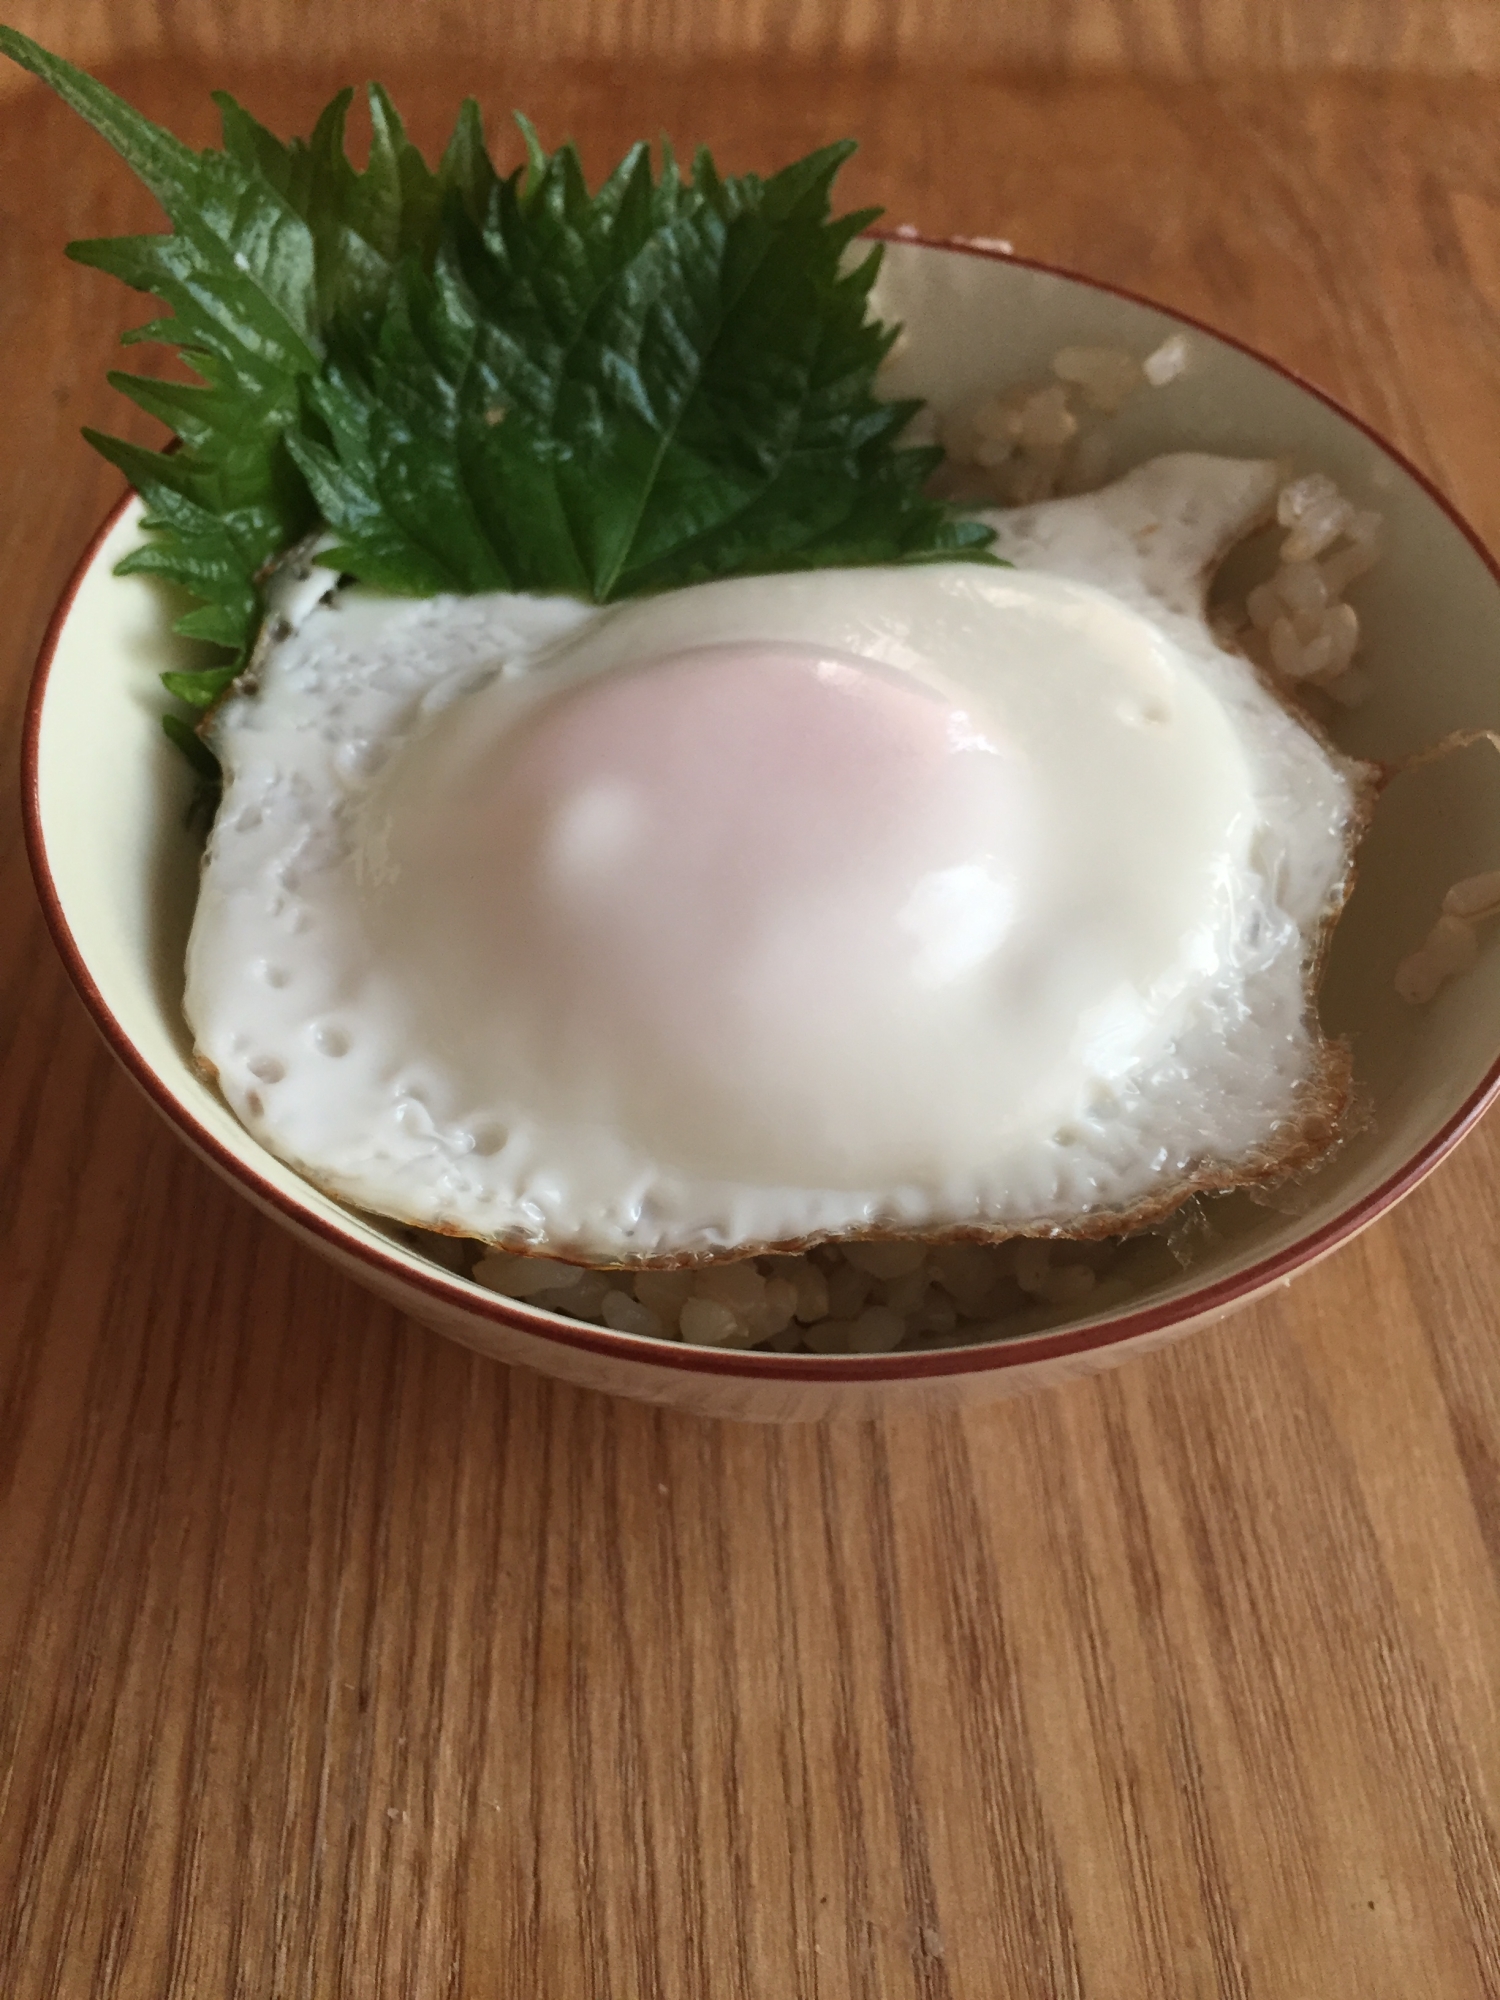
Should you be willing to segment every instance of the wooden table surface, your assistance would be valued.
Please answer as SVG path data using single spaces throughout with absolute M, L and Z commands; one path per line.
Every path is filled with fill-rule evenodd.
M 0 1990 L 6 1997 L 357 2000 L 1075 2000 L 1468 2000 L 1500 1994 L 1500 1126 L 1492 1119 L 1402 1209 L 1272 1303 L 1114 1375 L 973 1415 L 779 1432 L 708 1424 L 568 1391 L 479 1360 L 376 1305 L 224 1190 L 153 1117 L 98 1044 L 46 941 L 21 854 L 13 776 L 23 687 L 51 600 L 117 482 L 76 438 L 79 422 L 129 423 L 101 377 L 136 302 L 61 258 L 62 241 L 150 220 L 128 176 L 37 89 L 0 108 L 0 730 L 7 797 L 0 849 Z M 1386 82 L 1013 86 L 936 73 L 443 66 L 392 75 L 422 141 L 436 141 L 461 86 L 580 135 L 595 170 L 643 130 L 759 167 L 845 130 L 865 141 L 844 191 L 938 232 L 984 232 L 1202 314 L 1302 369 L 1389 433 L 1500 541 L 1500 85 Z M 113 73 L 148 109 L 208 138 L 211 83 L 300 130 L 341 76 L 221 65 L 210 76 L 167 62 Z
M 1037 74 L 1117 73 L 1197 81 L 1259 71 L 1386 71 L 1443 76 L 1500 76 L 1500 9 L 1490 0 L 1151 0 L 904 0 L 530 0 L 504 17 L 503 44 L 509 58 L 665 60 L 752 55 L 759 59 L 941 61 Z M 398 74 L 409 47 L 433 35 L 416 9 L 373 9 L 363 0 L 154 0 L 6 0 L 6 21 L 93 68 L 145 55 L 196 58 L 220 71 L 248 55 L 349 64 L 349 52 Z M 498 38 L 494 0 L 441 0 L 438 33 L 444 48 L 485 48 Z M 11 82 L 0 69 L 0 99 Z

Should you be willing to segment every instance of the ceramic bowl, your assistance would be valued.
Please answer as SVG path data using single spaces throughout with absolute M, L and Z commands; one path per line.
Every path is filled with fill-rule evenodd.
M 843 1358 L 717 1351 L 613 1333 L 496 1296 L 427 1260 L 378 1223 L 339 1207 L 257 1146 L 193 1069 L 180 1003 L 184 944 L 196 885 L 197 847 L 183 820 L 191 779 L 160 733 L 158 673 L 184 658 L 156 589 L 113 568 L 139 537 L 139 504 L 127 497 L 86 551 L 51 624 L 35 676 L 24 742 L 28 845 L 46 914 L 70 974 L 114 1053 L 185 1140 L 262 1211 L 356 1279 L 428 1325 L 489 1355 L 594 1388 L 716 1416 L 780 1421 L 874 1412 L 902 1400 L 975 1400 L 1037 1387 L 1120 1360 L 1213 1320 L 1293 1277 L 1377 1218 L 1433 1167 L 1489 1102 L 1500 1080 L 1500 944 L 1489 938 L 1477 967 L 1420 1011 L 1403 1006 L 1392 989 L 1394 964 L 1422 938 L 1452 880 L 1500 865 L 1500 769 L 1475 749 L 1395 781 L 1361 852 L 1358 886 L 1337 933 L 1322 1002 L 1327 1027 L 1350 1036 L 1368 1120 L 1337 1157 L 1277 1206 L 1232 1196 L 1214 1204 L 1189 1266 L 1124 1309 L 1073 1318 L 1043 1333 L 946 1351 Z M 1473 533 L 1419 475 L 1365 426 L 1272 363 L 1156 307 L 1094 283 L 972 246 L 900 241 L 889 244 L 881 304 L 906 323 L 895 388 L 944 402 L 1046 375 L 1051 356 L 1066 343 L 1117 345 L 1143 355 L 1179 328 L 1190 338 L 1190 367 L 1169 386 L 1139 395 L 1118 422 L 1120 464 L 1182 447 L 1287 459 L 1331 473 L 1353 498 L 1387 516 L 1389 553 L 1357 589 L 1373 697 L 1338 726 L 1341 745 L 1357 755 L 1396 761 L 1454 731 L 1500 725 L 1500 576 Z

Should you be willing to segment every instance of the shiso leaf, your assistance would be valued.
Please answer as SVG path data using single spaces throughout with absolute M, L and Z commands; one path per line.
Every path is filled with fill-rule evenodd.
M 44 80 L 110 143 L 162 204 L 174 233 L 73 243 L 68 254 L 153 296 L 170 310 L 125 337 L 171 345 L 200 379 L 189 384 L 115 372 L 111 384 L 174 431 L 179 448 L 162 453 L 89 431 L 84 434 L 141 492 L 152 541 L 121 563 L 122 570 L 159 575 L 199 600 L 177 629 L 228 649 L 227 667 L 199 675 L 164 676 L 170 692 L 201 706 L 232 678 L 253 640 L 262 609 L 257 577 L 270 560 L 314 526 L 316 506 L 285 442 L 302 415 L 301 384 L 320 369 L 334 319 L 379 318 L 404 258 L 432 258 L 444 202 L 482 204 L 492 179 L 472 103 L 465 106 L 450 150 L 435 175 L 412 146 L 385 92 L 370 90 L 373 139 L 366 171 L 354 170 L 344 151 L 344 124 L 352 93 L 343 91 L 322 114 L 309 141 L 280 142 L 224 93 L 217 94 L 225 145 L 197 153 L 86 74 L 12 28 L 0 26 L 0 50 Z
M 185 720 L 177 714 L 169 713 L 163 717 L 163 729 L 169 740 L 180 750 L 201 780 L 216 787 L 219 779 L 219 766 L 213 753 Z
M 592 197 L 571 144 L 546 155 L 527 127 L 528 168 L 493 186 L 482 222 L 456 214 L 430 272 L 408 265 L 375 340 L 354 343 L 333 334 L 327 366 L 305 389 L 311 421 L 288 442 L 339 545 L 326 560 L 391 591 L 563 590 L 601 603 L 719 577 L 794 569 L 984 556 L 990 531 L 924 496 L 923 483 L 940 454 L 896 444 L 916 405 L 879 401 L 873 381 L 895 333 L 867 316 L 879 248 L 846 269 L 846 248 L 873 213 L 831 217 L 830 184 L 852 147 L 831 145 L 771 177 L 721 178 L 705 153 L 684 180 L 669 157 L 654 177 L 648 148 L 637 146 Z
M 371 148 L 362 172 L 345 150 L 351 90 L 333 99 L 307 139 L 280 140 L 226 94 L 217 94 L 224 144 L 198 152 L 17 30 L 0 25 L 0 51 L 40 77 L 111 144 L 162 204 L 172 233 L 73 243 L 70 255 L 154 297 L 167 311 L 125 337 L 172 347 L 197 381 L 113 373 L 112 384 L 176 435 L 168 452 L 85 433 L 142 493 L 151 540 L 120 567 L 167 578 L 197 601 L 178 629 L 226 649 L 223 664 L 163 679 L 190 708 L 211 704 L 248 656 L 263 610 L 260 579 L 270 561 L 323 520 L 339 542 L 321 561 L 404 595 L 511 588 L 606 601 L 721 577 L 812 567 L 989 557 L 990 532 L 922 491 L 940 453 L 898 443 L 916 404 L 880 401 L 875 375 L 896 334 L 868 316 L 878 248 L 851 265 L 848 246 L 879 211 L 832 216 L 830 188 L 853 143 L 830 145 L 770 177 L 722 177 L 705 151 L 685 176 L 666 148 L 659 174 L 637 145 L 593 194 L 571 143 L 549 154 L 523 118 L 526 165 L 502 179 L 491 164 L 476 104 L 467 100 L 435 172 L 411 143 L 385 90 L 370 86 Z M 197 741 L 181 714 L 167 720 L 174 742 Z

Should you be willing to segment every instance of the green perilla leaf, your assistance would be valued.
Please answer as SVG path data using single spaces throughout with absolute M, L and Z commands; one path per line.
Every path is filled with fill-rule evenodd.
M 109 142 L 157 198 L 173 227 L 171 234 L 75 242 L 69 254 L 156 298 L 169 311 L 126 337 L 174 346 L 200 379 L 195 384 L 114 373 L 112 384 L 175 432 L 180 449 L 165 455 L 90 432 L 90 441 L 123 470 L 144 496 L 153 541 L 126 566 L 164 576 L 200 600 L 178 629 L 228 648 L 231 668 L 248 651 L 261 611 L 257 578 L 266 564 L 314 524 L 315 506 L 285 440 L 302 416 L 302 387 L 323 365 L 329 326 L 383 314 L 402 260 L 432 258 L 444 202 L 481 209 L 493 179 L 473 105 L 465 105 L 449 152 L 435 175 L 409 141 L 385 92 L 371 89 L 373 141 L 366 171 L 356 172 L 344 151 L 344 125 L 352 94 L 345 90 L 322 114 L 309 141 L 277 139 L 225 94 L 218 95 L 224 147 L 196 153 L 83 72 L 10 28 L 0 27 L 0 49 L 46 82 Z
M 226 649 L 223 664 L 164 678 L 189 707 L 207 706 L 231 679 L 255 638 L 265 566 L 323 519 L 339 544 L 321 559 L 379 587 L 406 594 L 511 589 L 608 601 L 722 577 L 792 569 L 988 557 L 989 530 L 924 495 L 937 453 L 902 448 L 898 438 L 916 406 L 879 399 L 875 376 L 895 334 L 868 316 L 879 249 L 851 263 L 850 244 L 878 211 L 833 216 L 831 186 L 853 143 L 829 145 L 769 177 L 722 177 L 705 151 L 685 176 L 667 151 L 659 173 L 637 145 L 593 194 L 571 143 L 549 154 L 523 119 L 527 165 L 501 179 L 486 152 L 477 106 L 467 101 L 436 172 L 418 154 L 384 90 L 370 87 L 370 159 L 356 171 L 344 148 L 350 90 L 333 99 L 307 140 L 282 141 L 221 93 L 222 147 L 195 152 L 78 69 L 3 27 L 0 49 L 47 82 L 109 141 L 162 203 L 173 232 L 73 244 L 70 254 L 155 297 L 168 311 L 126 337 L 173 346 L 199 379 L 191 384 L 117 372 L 111 382 L 177 436 L 167 453 L 87 434 L 143 493 L 152 540 L 121 567 L 162 576 L 197 600 L 178 628 Z M 180 714 L 168 732 L 180 743 L 192 734 Z
M 328 560 L 388 590 L 563 590 L 599 602 L 719 577 L 834 564 L 888 563 L 983 554 L 991 535 L 922 494 L 935 454 L 904 450 L 895 441 L 914 407 L 878 401 L 874 377 L 893 335 L 866 316 L 878 249 L 849 270 L 844 252 L 870 216 L 830 217 L 830 183 L 851 148 L 831 145 L 769 179 L 721 179 L 705 154 L 684 181 L 669 158 L 658 178 L 640 146 L 591 197 L 572 146 L 544 156 L 529 133 L 529 169 L 493 186 L 482 224 L 458 216 L 442 239 L 432 275 L 410 264 L 374 341 L 332 341 L 328 365 L 306 390 L 309 420 L 289 444 L 340 544 Z

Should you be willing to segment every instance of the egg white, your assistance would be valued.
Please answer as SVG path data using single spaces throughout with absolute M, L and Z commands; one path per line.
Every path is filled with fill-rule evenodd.
M 1307 1120 L 1326 1124 L 1325 1052 L 1307 1002 L 1309 969 L 1346 879 L 1365 783 L 1213 639 L 1202 609 L 1211 564 L 1270 504 L 1275 466 L 1187 455 L 1153 462 L 1102 493 L 992 517 L 1011 571 L 958 564 L 734 579 L 607 609 L 513 596 L 397 602 L 320 580 L 280 606 L 288 631 L 214 718 L 226 778 L 189 951 L 186 1007 L 200 1056 L 261 1142 L 342 1198 L 401 1220 L 602 1261 L 663 1260 L 864 1233 L 1092 1231 L 1275 1166 Z

